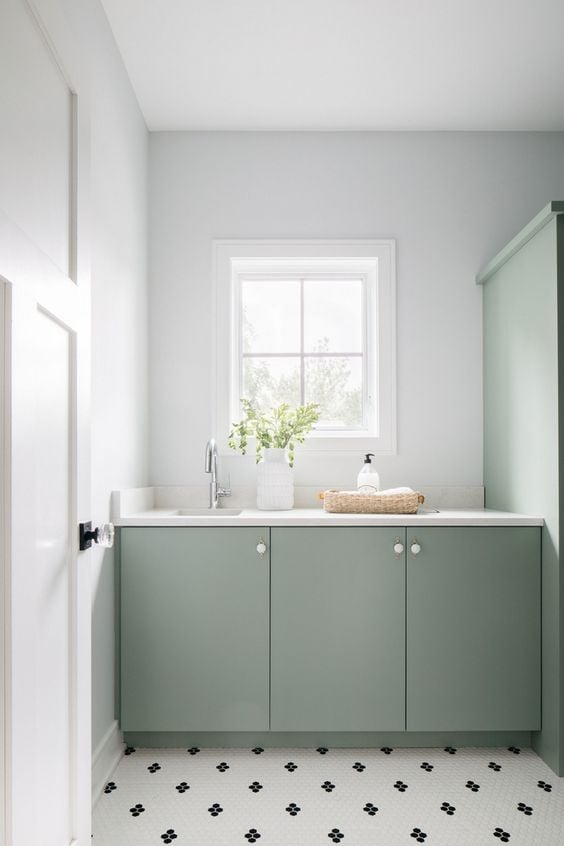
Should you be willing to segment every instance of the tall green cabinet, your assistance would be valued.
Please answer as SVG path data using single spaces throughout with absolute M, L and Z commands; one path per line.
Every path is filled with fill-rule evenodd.
M 542 729 L 533 735 L 536 750 L 558 774 L 564 775 L 564 576 L 561 554 L 563 523 L 561 516 L 564 499 L 564 262 L 564 202 L 555 201 L 548 204 L 478 275 L 477 281 L 484 286 L 484 479 L 486 507 L 539 515 L 545 520 L 542 536 Z

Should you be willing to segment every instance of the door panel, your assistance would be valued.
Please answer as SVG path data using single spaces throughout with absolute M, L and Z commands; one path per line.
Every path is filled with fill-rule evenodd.
M 256 551 L 257 541 L 269 530 L 249 528 L 129 528 L 121 531 L 121 724 L 125 731 L 246 731 L 268 729 L 269 631 L 269 554 L 262 557 Z
M 393 549 L 396 538 L 404 538 L 406 529 L 351 527 L 296 528 L 271 528 L 271 730 L 283 731 L 397 731 L 405 729 L 405 556 L 395 556 Z
M 86 227 L 88 199 L 88 108 L 72 38 L 60 5 L 49 0 L 9 0 L 0 7 L 0 66 L 10 72 L 0 75 L 2 117 L 0 181 L 0 280 L 6 288 L 5 444 L 6 544 L 5 581 L 6 597 L 6 819 L 5 844 L 39 844 L 47 846 L 85 846 L 91 842 L 90 799 L 91 749 L 90 726 L 90 623 L 91 603 L 87 553 L 78 556 L 78 519 L 90 520 L 89 435 L 89 359 L 90 287 Z
M 466 731 L 533 730 L 540 726 L 540 529 L 531 527 L 438 527 L 408 529 L 407 559 L 407 729 L 413 731 Z M 416 539 L 422 551 L 415 557 L 409 549 Z
M 39 306 L 37 299 L 14 285 L 11 290 L 11 396 L 12 418 L 11 459 L 12 490 L 11 573 L 10 585 L 11 603 L 11 834 L 14 844 L 36 842 L 46 846 L 66 846 L 77 840 L 79 831 L 89 830 L 88 807 L 77 806 L 85 785 L 88 790 L 90 772 L 88 747 L 84 750 L 89 724 L 89 683 L 80 673 L 89 672 L 89 618 L 84 601 L 88 593 L 86 561 L 78 571 L 76 534 L 78 477 L 77 402 L 76 377 L 79 368 L 76 333 Z M 76 285 L 66 282 L 78 297 Z
M 4 0 L 0 5 L 0 101 L 2 105 L 0 143 L 0 193 L 2 209 L 54 263 L 63 274 L 70 274 L 71 194 L 72 160 L 72 104 L 71 91 L 38 24 L 27 3 L 20 0 Z

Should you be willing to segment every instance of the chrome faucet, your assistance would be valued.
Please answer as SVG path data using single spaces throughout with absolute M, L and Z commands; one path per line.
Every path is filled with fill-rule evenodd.
M 231 495 L 231 490 L 228 488 L 223 488 L 218 485 L 217 478 L 217 447 L 215 439 L 211 438 L 206 445 L 205 460 L 205 472 L 211 474 L 209 501 L 209 507 L 216 510 L 219 506 L 219 497 L 227 497 Z

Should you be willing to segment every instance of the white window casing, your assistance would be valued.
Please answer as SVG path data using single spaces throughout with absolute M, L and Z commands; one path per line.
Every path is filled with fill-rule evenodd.
M 396 454 L 396 324 L 395 239 L 372 240 L 218 240 L 213 242 L 213 302 L 215 335 L 213 342 L 215 397 L 213 416 L 214 433 L 222 452 L 228 452 L 227 437 L 232 423 L 240 418 L 239 407 L 241 388 L 242 336 L 240 294 L 242 280 L 251 279 L 267 280 L 283 274 L 284 278 L 313 279 L 316 274 L 326 279 L 353 278 L 362 280 L 364 293 L 362 358 L 364 366 L 363 398 L 364 418 L 362 429 L 317 429 L 309 434 L 300 451 L 323 452 L 372 452 L 376 454 Z

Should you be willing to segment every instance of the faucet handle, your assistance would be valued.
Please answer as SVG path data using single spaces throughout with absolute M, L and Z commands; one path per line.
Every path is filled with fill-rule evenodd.
M 230 482 L 230 474 L 228 474 L 227 479 L 227 487 L 218 486 L 217 491 L 217 497 L 228 497 L 232 494 Z
M 227 476 L 227 487 L 223 487 L 218 484 L 217 491 L 217 497 L 228 497 L 232 494 L 230 482 L 230 473 Z

